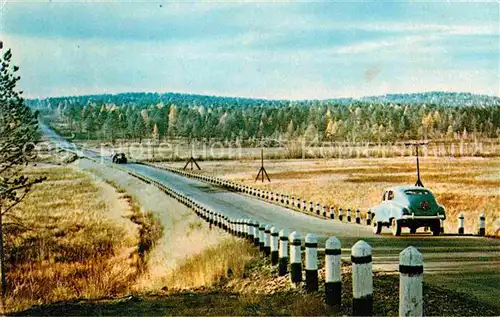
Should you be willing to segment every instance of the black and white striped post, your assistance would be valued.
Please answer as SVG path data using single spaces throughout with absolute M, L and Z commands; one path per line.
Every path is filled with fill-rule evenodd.
M 244 219 L 240 218 L 239 220 L 238 218 L 239 224 L 239 237 L 244 237 L 245 232 L 244 225 Z
M 371 225 L 372 215 L 371 209 L 368 209 L 367 213 L 366 224 L 368 226 L 370 226 Z
M 458 234 L 464 234 L 464 214 L 462 211 L 459 215 L 458 220 Z
M 320 215 L 320 204 L 318 203 L 316 203 L 316 214 L 319 215 Z
M 264 252 L 265 234 L 265 226 L 267 226 L 263 223 L 260 223 L 259 226 L 259 247 L 260 251 Z
M 292 196 L 291 201 L 291 206 L 294 207 L 295 207 L 295 200 L 294 196 Z
M 292 285 L 299 285 L 302 281 L 302 264 L 301 249 L 301 245 L 300 234 L 295 231 L 290 234 L 289 238 L 290 246 L 290 268 L 291 274 L 290 274 Z
M 339 308 L 341 303 L 341 244 L 339 240 L 335 237 L 331 237 L 325 241 L 325 301 L 327 305 Z
M 254 242 L 254 246 L 260 246 L 260 236 L 259 223 L 258 221 L 254 221 L 253 224 Z
M 309 206 L 309 211 L 312 212 L 314 211 L 313 204 L 313 203 L 311 200 Z
M 318 246 L 317 241 L 317 236 L 312 233 L 308 233 L 305 238 L 305 258 L 306 266 L 305 270 L 306 276 L 306 290 L 309 292 L 314 292 L 318 290 L 318 269 L 317 246 Z
M 288 205 L 290 204 L 289 195 L 286 195 L 285 204 Z
M 327 217 L 327 209 L 326 205 L 323 205 L 322 208 L 322 213 L 323 217 Z
M 486 219 L 485 214 L 486 213 L 482 212 L 479 217 L 479 233 L 478 231 L 479 236 L 485 236 L 485 229 Z
M 254 241 L 254 221 L 250 219 L 248 223 L 248 238 L 251 243 L 255 242 Z
M 238 237 L 240 236 L 240 219 L 238 218 L 234 220 L 234 235 Z
M 239 236 L 243 238 L 245 237 L 245 219 L 241 218 L 239 219 L 240 225 L 240 234 Z
M 341 221 L 342 223 L 343 219 L 343 209 L 341 208 L 340 207 L 338 212 L 339 216 L 339 221 Z
M 353 310 L 353 316 L 373 316 L 373 293 L 372 260 L 372 250 L 371 246 L 361 239 L 353 246 L 351 250 L 353 294 L 352 308 Z
M 245 238 L 248 240 L 250 240 L 250 232 L 251 228 L 250 219 L 245 219 Z
M 351 210 L 352 209 L 348 208 L 347 213 L 347 222 L 351 222 L 352 218 L 351 220 Z
M 265 227 L 264 236 L 264 252 L 265 256 L 270 256 L 271 248 L 270 242 L 271 236 L 271 227 L 270 225 L 266 225 Z
M 288 263 L 288 231 L 283 229 L 279 233 L 279 250 L 278 271 L 278 276 L 282 276 L 286 275 L 287 271 Z
M 270 249 L 271 255 L 271 264 L 274 266 L 278 264 L 279 260 L 279 232 L 277 228 L 273 226 L 270 230 L 271 237 L 271 241 L 270 246 L 271 244 L 271 251 Z
M 303 206 L 303 211 L 306 212 L 307 210 L 307 204 L 306 200 L 303 200 L 302 204 Z
M 229 221 L 229 233 L 233 235 L 235 235 L 235 219 L 231 218 Z
M 358 209 L 356 209 L 356 213 L 355 220 L 356 224 L 360 224 L 361 222 L 360 214 L 360 210 Z
M 334 219 L 335 217 L 335 209 L 332 205 L 330 208 L 330 219 Z
M 399 316 L 423 316 L 423 255 L 415 248 L 411 246 L 401 252 L 399 258 L 400 261 L 399 266 L 400 278 L 399 297 Z

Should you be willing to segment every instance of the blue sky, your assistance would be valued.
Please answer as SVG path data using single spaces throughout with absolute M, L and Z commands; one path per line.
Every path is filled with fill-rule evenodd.
M 3 3 L 0 28 L 4 47 L 12 47 L 15 61 L 21 68 L 21 87 L 29 97 L 38 97 L 135 91 L 171 92 L 286 99 L 316 99 L 441 90 L 500 95 L 500 6 L 498 2 L 308 2 L 172 2 L 158 1 L 128 2 L 8 1 Z

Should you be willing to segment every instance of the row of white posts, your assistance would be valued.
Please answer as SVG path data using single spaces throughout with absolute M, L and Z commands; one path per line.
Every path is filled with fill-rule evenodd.
M 251 219 L 233 219 L 221 213 L 211 211 L 195 202 L 191 199 L 155 181 L 145 179 L 148 183 L 152 183 L 169 195 L 193 210 L 199 216 L 211 224 L 217 226 L 238 237 L 246 238 L 261 249 L 266 256 L 270 256 L 272 265 L 278 267 L 278 275 L 283 276 L 287 274 L 290 267 L 290 282 L 296 286 L 302 284 L 302 243 L 300 234 L 296 232 L 289 233 L 285 230 L 280 231 L 275 227 L 263 224 Z M 423 258 L 420 252 L 415 248 L 410 246 L 400 253 L 399 316 L 423 316 Z M 354 316 L 366 316 L 373 315 L 373 286 L 372 249 L 370 245 L 361 239 L 351 247 L 352 277 L 352 312 Z M 341 272 L 341 242 L 335 237 L 329 237 L 325 243 L 325 303 L 338 309 L 341 304 L 342 285 Z M 305 287 L 308 292 L 318 292 L 318 243 L 316 234 L 306 234 L 305 239 Z
M 185 171 L 168 167 L 154 166 L 171 171 L 187 177 L 192 177 L 221 186 L 225 187 L 229 189 L 274 202 L 303 211 L 316 212 L 317 215 L 321 215 L 331 219 L 335 219 L 335 209 L 332 205 L 329 209 L 326 205 L 314 204 L 311 200 L 309 203 L 309 208 L 306 200 L 302 200 L 299 198 L 295 199 L 295 197 L 279 193 L 275 193 L 254 188 L 244 185 L 235 183 L 222 179 L 214 177 Z M 349 224 L 353 219 L 356 224 L 361 224 L 361 219 L 360 210 L 356 208 L 354 218 L 352 216 L 352 210 L 348 208 L 345 215 L 345 219 Z M 485 235 L 486 219 L 483 211 L 478 218 L 478 229 L 477 233 L 480 237 Z M 464 213 L 460 213 L 458 217 L 458 234 L 465 234 L 464 227 Z M 370 208 L 367 212 L 365 224 L 371 226 L 372 214 Z M 337 219 L 340 221 L 344 221 L 344 209 L 339 207 Z M 441 221 L 441 232 L 444 232 L 443 221 Z
M 211 224 L 219 227 L 236 236 L 245 238 L 249 240 L 271 259 L 271 265 L 277 266 L 278 276 L 284 276 L 289 272 L 292 285 L 297 286 L 305 282 L 305 288 L 307 292 L 315 292 L 319 290 L 318 267 L 318 242 L 316 234 L 306 234 L 305 239 L 305 266 L 303 270 L 302 247 L 301 235 L 297 231 L 290 234 L 285 230 L 279 230 L 275 227 L 249 219 L 231 219 L 216 212 L 212 212 L 192 202 L 187 205 L 194 209 L 197 214 Z M 400 255 L 400 316 L 414 316 L 423 315 L 422 284 L 423 280 L 423 259 L 421 254 L 415 247 L 407 247 Z M 373 314 L 372 247 L 361 239 L 351 248 L 352 276 L 352 308 L 354 316 L 365 316 Z M 330 237 L 325 244 L 325 303 L 337 309 L 341 304 L 342 283 L 341 278 L 341 242 L 335 237 Z M 303 281 L 303 271 L 305 275 L 305 281 Z

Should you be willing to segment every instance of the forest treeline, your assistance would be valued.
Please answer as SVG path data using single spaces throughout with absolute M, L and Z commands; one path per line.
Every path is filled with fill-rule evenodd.
M 263 139 L 289 140 L 304 139 L 311 142 L 336 141 L 358 141 L 381 142 L 414 139 L 500 138 L 500 98 L 468 94 L 440 93 L 389 95 L 385 98 L 371 97 L 360 100 L 349 99 L 292 101 L 268 100 L 177 94 L 133 93 L 125 94 L 51 98 L 40 100 L 30 100 L 29 104 L 34 107 L 57 129 L 73 133 L 76 138 L 105 140 L 130 139 L 141 141 L 145 139 L 162 140 L 169 138 L 182 138 L 202 140 L 258 140 Z M 442 103 L 425 103 L 430 101 L 437 101 Z

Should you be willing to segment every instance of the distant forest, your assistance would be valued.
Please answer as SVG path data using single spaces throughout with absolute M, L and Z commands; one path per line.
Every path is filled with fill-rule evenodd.
M 293 140 L 303 139 L 309 142 L 340 141 L 367 142 L 382 142 L 415 139 L 500 138 L 500 98 L 481 95 L 433 92 L 435 93 L 389 95 L 363 98 L 359 100 L 345 99 L 290 101 L 221 97 L 168 93 L 164 94 L 150 93 L 126 93 L 114 95 L 99 95 L 28 100 L 29 105 L 38 109 L 43 117 L 53 126 L 63 132 L 72 133 L 79 139 L 94 139 L 105 140 L 130 139 L 141 141 L 145 139 L 158 140 L 181 138 L 201 140 L 244 141 L 257 141 L 262 139 Z

